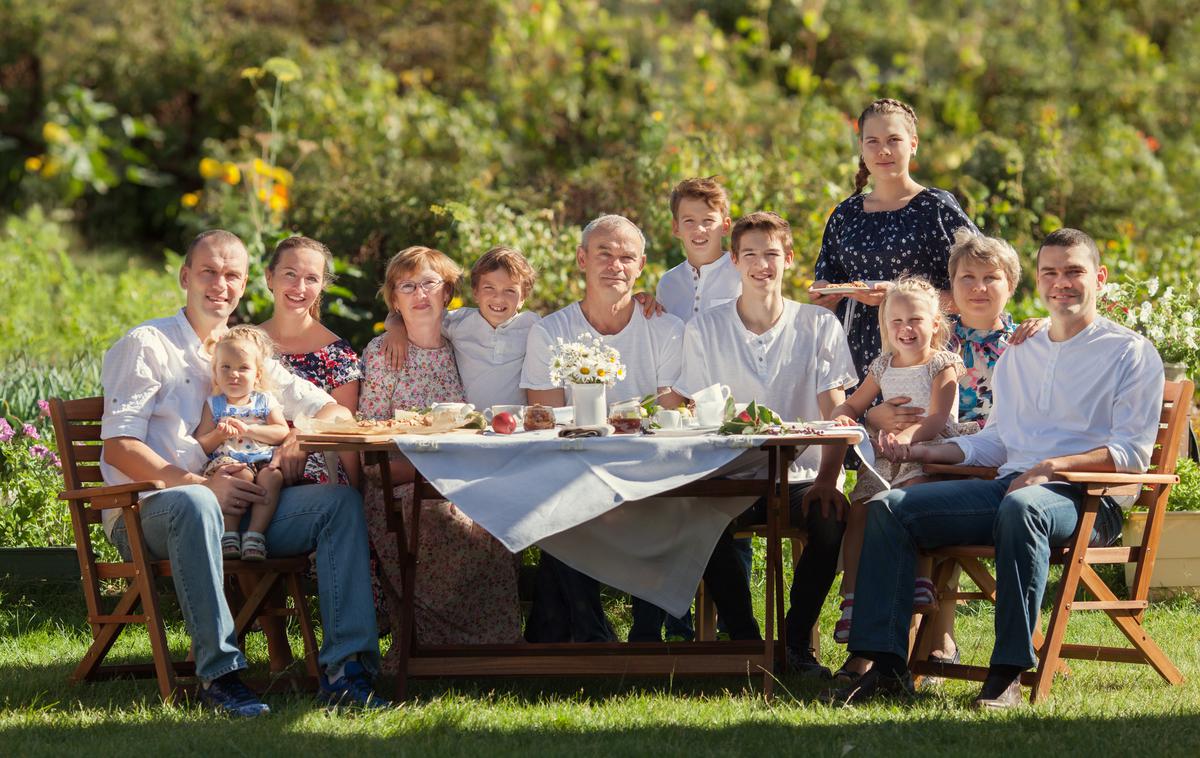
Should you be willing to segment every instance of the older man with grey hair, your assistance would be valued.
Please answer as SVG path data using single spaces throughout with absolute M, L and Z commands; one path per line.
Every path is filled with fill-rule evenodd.
M 527 390 L 529 402 L 562 407 L 568 399 L 565 389 L 550 380 L 552 349 L 557 340 L 574 341 L 585 331 L 618 351 L 626 368 L 626 377 L 615 386 L 614 393 L 621 398 L 666 393 L 659 402 L 673 408 L 681 399 L 670 389 L 681 373 L 683 322 L 672 315 L 647 316 L 634 300 L 633 287 L 645 264 L 645 236 L 627 217 L 609 214 L 594 219 L 584 228 L 575 259 L 586 280 L 584 298 L 546 317 L 532 327 L 528 340 L 520 386 Z M 525 634 L 530 641 L 611 641 L 614 635 L 600 608 L 598 585 L 594 580 L 570 568 L 548 554 L 543 555 L 534 607 Z

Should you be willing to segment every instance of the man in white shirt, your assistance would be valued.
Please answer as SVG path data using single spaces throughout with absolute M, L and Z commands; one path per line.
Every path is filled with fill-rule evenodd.
M 584 298 L 544 318 L 530 329 L 520 385 L 527 390 L 528 402 L 560 407 L 567 403 L 566 391 L 549 378 L 553 346 L 558 339 L 575 342 L 582 333 L 590 333 L 618 351 L 627 375 L 611 389 L 615 400 L 661 393 L 660 404 L 674 408 L 680 400 L 670 388 L 678 378 L 682 355 L 682 321 L 668 314 L 648 318 L 633 300 L 633 287 L 645 264 L 645 238 L 630 220 L 618 215 L 604 215 L 590 222 L 583 231 L 575 259 L 586 280 Z M 547 554 L 543 553 L 534 603 L 526 629 L 526 639 L 538 642 L 565 641 L 610 641 L 615 638 L 600 605 L 598 583 Z
M 694 318 L 685 328 L 683 373 L 676 387 L 685 398 L 714 383 L 727 384 L 737 402 L 755 401 L 774 410 L 785 420 L 823 420 L 845 398 L 845 390 L 858 382 L 842 325 L 829 310 L 783 298 L 782 282 L 793 260 L 790 225 L 776 214 L 757 212 L 738 220 L 732 234 L 733 261 L 741 279 L 741 294 L 735 301 L 712 308 Z M 841 446 L 814 446 L 802 452 L 792 464 L 790 472 L 793 523 L 805 525 L 809 537 L 795 570 L 786 625 L 788 668 L 801 673 L 828 676 L 829 672 L 818 664 L 808 644 L 808 630 L 815 624 L 833 580 L 844 529 L 844 499 L 837 488 L 845 449 Z M 728 570 L 705 573 L 705 583 L 721 582 L 750 595 L 744 575 Z M 730 563 L 721 553 L 733 549 L 731 533 L 724 534 L 714 550 L 713 562 Z M 766 503 L 759 501 L 738 521 L 761 524 Z M 765 475 L 765 471 L 754 471 L 747 475 Z
M 1037 287 L 1050 312 L 1050 327 L 1005 352 L 994 368 L 994 408 L 982 432 L 936 445 L 898 445 L 885 437 L 881 452 L 893 460 L 999 466 L 998 479 L 936 482 L 893 491 L 870 503 L 848 649 L 875 663 L 857 682 L 826 696 L 844 703 L 867 701 L 876 695 L 912 693 L 912 679 L 905 665 L 917 550 L 964 544 L 995 544 L 997 577 L 995 640 L 989 672 L 974 706 L 1005 709 L 1021 702 L 1020 673 L 1037 665 L 1032 640 L 1047 579 L 1049 548 L 1065 544 L 1077 528 L 1082 488 L 1057 479 L 1059 471 L 1140 472 L 1147 469 L 1158 427 L 1164 380 L 1161 359 L 1148 340 L 1096 314 L 1096 298 L 1107 277 L 1095 241 L 1079 230 L 1062 229 L 1047 236 L 1037 254 Z M 1121 529 L 1120 505 L 1105 499 L 1091 537 L 1093 544 L 1110 544 Z
M 105 354 L 102 376 L 105 399 L 101 469 L 106 485 L 161 479 L 168 489 L 143 495 L 139 516 L 147 545 L 153 556 L 171 560 L 174 584 L 195 654 L 203 702 L 236 716 L 256 716 L 270 711 L 237 677 L 246 662 L 235 637 L 233 620 L 224 596 L 221 545 L 224 515 L 247 515 L 251 506 L 264 500 L 265 488 L 230 475 L 243 466 L 234 463 L 205 478 L 199 475 L 207 457 L 193 435 L 206 399 L 211 394 L 212 364 L 204 344 L 222 334 L 246 287 L 248 255 L 239 238 L 228 232 L 215 230 L 201 234 L 191 243 L 180 271 L 180 285 L 186 292 L 186 305 L 179 313 L 135 326 Z M 372 695 L 370 676 L 378 670 L 379 652 L 367 549 L 367 536 L 360 495 L 351 488 L 331 484 L 284 488 L 266 537 L 272 555 L 299 555 L 316 550 L 324 639 L 320 653 L 322 693 L 326 699 L 362 705 L 386 705 Z M 268 369 L 288 417 L 304 414 L 328 417 L 348 414 L 329 395 L 272 362 Z M 105 511 L 105 530 L 120 552 L 129 560 L 127 527 L 117 511 Z M 304 457 L 285 445 L 274 464 L 298 469 Z
M 686 323 L 709 308 L 736 300 L 741 290 L 741 279 L 728 252 L 723 251 L 723 240 L 730 230 L 729 203 L 725 190 L 713 177 L 685 179 L 675 186 L 671 195 L 672 233 L 681 243 L 687 259 L 665 273 L 659 280 L 656 291 L 656 300 L 670 313 Z

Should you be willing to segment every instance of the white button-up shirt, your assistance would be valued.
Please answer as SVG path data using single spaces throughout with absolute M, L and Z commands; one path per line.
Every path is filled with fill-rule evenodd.
M 203 351 L 201 341 L 181 310 L 173 316 L 151 320 L 134 327 L 108 350 L 103 359 L 102 380 L 105 405 L 101 426 L 101 438 L 130 437 L 140 440 L 169 463 L 192 473 L 200 473 L 208 457 L 193 435 L 200 421 L 202 409 L 212 392 L 211 358 Z M 266 372 L 288 419 L 302 414 L 313 415 L 335 400 L 311 383 L 292 374 L 275 360 L 269 360 Z M 100 468 L 106 485 L 121 484 L 133 480 L 101 459 Z M 120 513 L 119 509 L 104 510 L 104 527 L 109 534 Z
M 521 387 L 534 390 L 556 389 L 550 378 L 553 346 L 560 337 L 564 342 L 576 342 L 580 334 L 590 332 L 605 344 L 617 350 L 626 369 L 626 377 L 609 390 L 610 402 L 656 393 L 659 387 L 671 387 L 677 382 L 681 366 L 684 324 L 679 319 L 668 314 L 646 318 L 640 306 L 635 302 L 630 322 L 618 334 L 601 336 L 583 314 L 580 304 L 576 302 L 544 318 L 530 329 L 521 379 Z M 570 401 L 570 387 L 566 392 Z
M 539 315 L 531 311 L 522 311 L 495 328 L 474 308 L 463 307 L 449 312 L 444 317 L 442 333 L 451 342 L 467 401 L 480 410 L 499 404 L 525 404 L 525 396 L 519 385 L 529 331 L 540 319 Z
M 686 260 L 668 271 L 659 279 L 655 297 L 667 312 L 687 323 L 697 315 L 713 307 L 736 300 L 741 292 L 741 278 L 728 251 L 715 261 L 697 269 Z
M 1077 454 L 1104 447 L 1110 451 L 1118 472 L 1144 472 L 1148 467 L 1159 425 L 1164 378 L 1161 360 L 1154 347 L 1143 337 L 1101 316 L 1069 340 L 1054 343 L 1044 329 L 1019 346 L 1009 346 L 996 364 L 993 377 L 993 409 L 982 432 L 950 440 L 964 451 L 966 465 L 998 466 L 1000 476 L 1026 471 L 1047 458 Z
M 826 309 L 785 299 L 783 314 L 773 326 L 759 335 L 746 328 L 737 312 L 736 301 L 712 308 L 691 321 L 685 328 L 683 370 L 675 389 L 689 398 L 697 391 L 715 383 L 728 384 L 735 402 L 744 403 L 754 401 L 775 411 L 786 421 L 822 419 L 817 395 L 830 389 L 854 387 L 858 381 L 844 331 L 836 316 Z M 793 463 L 791 473 L 794 481 L 814 480 L 820 463 L 820 449 L 813 445 L 801 453 Z

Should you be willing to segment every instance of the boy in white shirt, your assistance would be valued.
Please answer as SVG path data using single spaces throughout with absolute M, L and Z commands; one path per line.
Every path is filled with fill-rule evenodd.
M 738 300 L 709 309 L 692 320 L 685 329 L 683 371 L 676 388 L 685 397 L 716 382 L 727 384 L 738 402 L 755 401 L 776 411 L 785 421 L 825 419 L 858 381 L 844 332 L 836 317 L 827 310 L 783 298 L 782 281 L 793 260 L 792 237 L 789 223 L 774 213 L 756 212 L 739 219 L 732 231 L 732 259 L 743 285 Z M 844 446 L 811 446 L 792 462 L 790 497 L 793 523 L 805 525 L 809 538 L 795 570 L 786 625 L 788 668 L 798 673 L 828 677 L 829 671 L 819 665 L 808 643 L 808 630 L 815 624 L 834 577 L 843 532 L 845 499 L 838 490 Z M 706 582 L 725 581 L 749 595 L 749 584 L 726 554 L 733 551 L 731 529 L 718 542 L 705 575 Z M 762 523 L 766 503 L 760 500 L 737 520 L 741 523 Z M 722 573 L 712 571 L 713 563 L 735 567 Z
M 698 314 L 714 306 L 733 301 L 741 292 L 741 279 L 733 264 L 729 253 L 723 251 L 723 241 L 731 227 L 728 198 L 724 189 L 713 177 L 685 179 L 675 186 L 671 195 L 672 233 L 682 244 L 686 260 L 669 270 L 660 278 L 656 291 L 656 299 L 668 312 L 686 323 Z

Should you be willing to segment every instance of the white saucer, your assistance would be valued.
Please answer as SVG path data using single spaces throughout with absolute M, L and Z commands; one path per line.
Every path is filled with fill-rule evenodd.
M 714 432 L 720 428 L 719 426 L 695 427 L 686 426 L 675 429 L 659 429 L 653 430 L 653 436 L 660 437 L 685 437 L 700 436 Z

